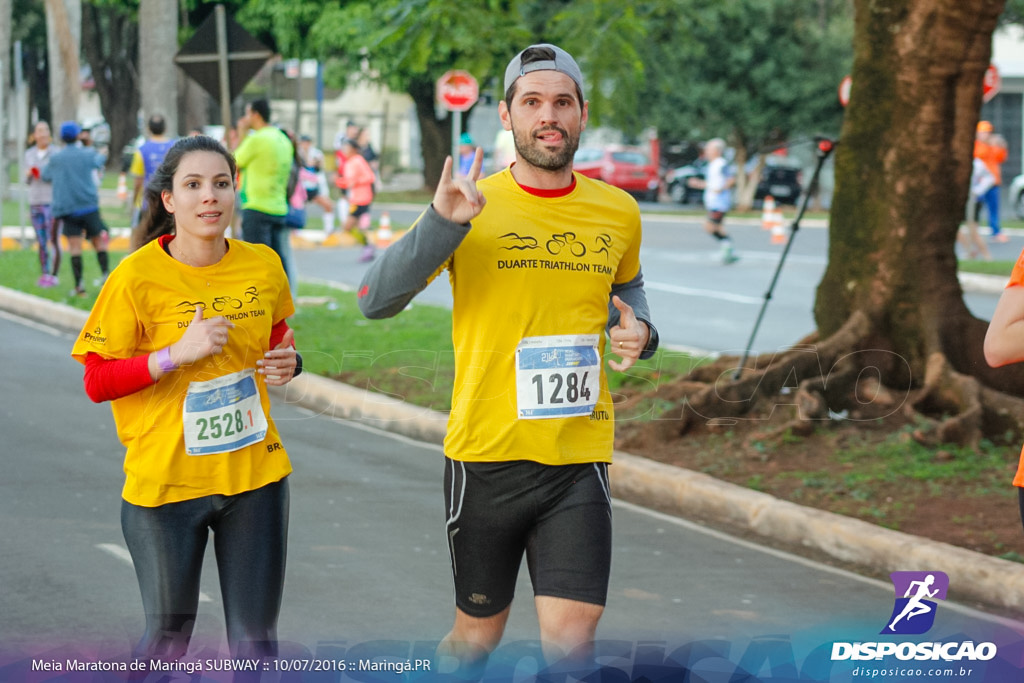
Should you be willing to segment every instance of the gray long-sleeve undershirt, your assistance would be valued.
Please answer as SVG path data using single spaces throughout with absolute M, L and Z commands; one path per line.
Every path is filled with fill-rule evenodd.
M 401 239 L 392 244 L 372 265 L 363 277 L 358 290 L 358 305 L 363 314 L 371 320 L 392 317 L 400 313 L 417 294 L 424 289 L 457 249 L 471 228 L 471 224 L 459 224 L 443 218 L 431 205 L 419 218 L 412 229 Z M 637 319 L 647 324 L 650 331 L 650 339 L 640 358 L 649 358 L 656 351 L 659 341 L 657 330 L 650 322 L 650 312 L 643 285 L 642 270 L 630 281 L 612 286 L 611 295 L 617 295 L 632 308 Z M 620 314 L 609 298 L 607 331 L 619 323 Z

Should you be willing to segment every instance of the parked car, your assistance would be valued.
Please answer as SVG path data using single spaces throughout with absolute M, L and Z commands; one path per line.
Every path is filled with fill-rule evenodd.
M 690 180 L 695 178 L 703 180 L 706 163 L 702 160 L 698 160 L 693 163 L 669 170 L 666 175 L 665 181 L 668 194 L 672 201 L 683 204 L 701 203 L 704 189 L 692 187 L 688 184 Z
M 802 192 L 802 167 L 796 160 L 776 155 L 768 155 L 754 198 L 755 202 L 761 200 L 770 195 L 780 204 L 795 205 L 799 199 Z M 756 165 L 756 158 L 747 165 L 748 173 L 753 171 Z
M 1010 184 L 1007 196 L 1008 200 L 1012 205 L 1015 216 L 1024 220 L 1024 175 L 1019 175 L 1014 177 Z
M 649 201 L 657 201 L 660 188 L 660 181 L 657 166 L 651 161 L 647 152 L 643 148 L 614 145 L 603 148 L 581 148 L 576 152 L 573 165 L 574 170 L 586 176 L 598 179 Z
M 802 171 L 799 163 L 789 158 L 772 155 L 765 158 L 766 162 L 754 196 L 755 203 L 770 195 L 780 204 L 796 205 L 802 191 Z M 703 180 L 706 162 L 699 160 L 697 162 L 670 170 L 666 175 L 667 192 L 673 201 L 684 204 L 702 202 L 703 189 L 690 187 L 689 180 L 696 178 Z M 746 169 L 748 174 L 755 170 L 756 158 L 747 162 Z

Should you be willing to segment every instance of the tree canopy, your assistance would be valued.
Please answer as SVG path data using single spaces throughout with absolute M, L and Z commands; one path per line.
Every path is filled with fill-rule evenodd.
M 424 141 L 428 185 L 436 181 L 447 146 L 451 122 L 433 117 L 433 82 L 451 67 L 472 72 L 494 96 L 501 97 L 503 69 L 512 55 L 530 43 L 553 42 L 574 53 L 585 74 L 592 124 L 609 124 L 632 136 L 651 126 L 667 139 L 726 134 L 746 154 L 797 132 L 837 128 L 841 113 L 834 92 L 849 66 L 851 21 L 846 0 L 823 0 L 815 5 L 777 0 L 743 0 L 739 2 L 656 0 L 628 3 L 588 0 L 547 2 L 535 1 L 366 0 L 339 5 L 329 3 L 310 31 L 315 50 L 335 65 L 327 73 L 337 81 L 355 74 L 411 95 L 417 104 Z

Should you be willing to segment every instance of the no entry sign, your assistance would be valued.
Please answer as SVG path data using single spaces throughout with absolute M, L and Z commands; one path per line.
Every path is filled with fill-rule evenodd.
M 988 102 L 999 92 L 1001 84 L 1001 79 L 998 70 L 994 64 L 990 64 L 985 73 L 983 79 L 983 102 Z
M 459 112 L 467 111 L 477 102 L 479 95 L 479 89 L 477 81 L 472 75 L 463 70 L 452 70 L 445 73 L 436 83 L 436 98 L 448 111 Z

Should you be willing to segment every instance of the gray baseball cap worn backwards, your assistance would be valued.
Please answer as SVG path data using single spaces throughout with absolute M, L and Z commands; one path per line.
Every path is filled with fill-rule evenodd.
M 580 68 L 572 56 L 561 48 L 551 44 L 537 44 L 526 48 L 512 59 L 506 68 L 504 80 L 504 87 L 505 93 L 519 77 L 531 72 L 543 70 L 552 70 L 560 72 L 570 77 L 576 84 L 582 96 L 584 95 L 583 78 Z M 522 61 L 523 53 L 533 48 L 547 48 L 553 51 L 555 58 L 530 62 L 524 65 Z

